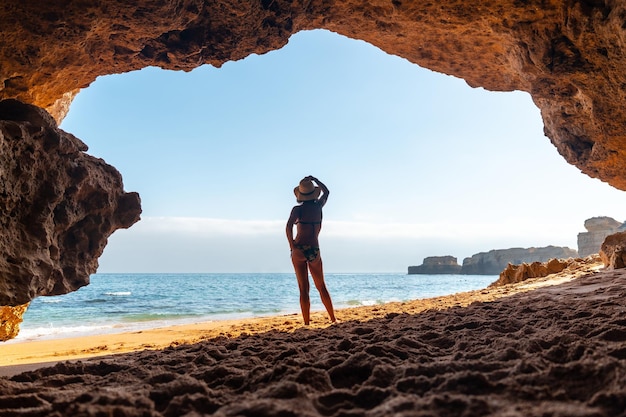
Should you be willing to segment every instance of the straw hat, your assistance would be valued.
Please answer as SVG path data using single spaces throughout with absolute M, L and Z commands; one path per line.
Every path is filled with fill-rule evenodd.
M 314 185 L 312 181 L 308 179 L 304 179 L 300 181 L 298 186 L 294 188 L 294 193 L 296 197 L 299 202 L 305 201 L 314 200 L 318 198 L 321 192 L 320 188 Z

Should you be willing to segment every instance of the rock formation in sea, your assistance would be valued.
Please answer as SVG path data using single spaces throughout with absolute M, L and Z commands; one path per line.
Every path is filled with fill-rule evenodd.
M 458 274 L 461 270 L 461 265 L 458 264 L 456 257 L 450 256 L 433 256 L 424 258 L 422 265 L 416 266 L 408 266 L 408 274 Z
M 578 244 L 578 252 L 579 256 L 584 257 L 594 254 L 598 254 L 602 244 L 607 236 L 626 229 L 626 224 L 620 222 L 610 217 L 600 216 L 585 220 L 584 226 L 587 231 L 579 233 L 577 238 Z
M 470 86 L 496 91 L 527 91 L 540 110 L 546 136 L 565 159 L 586 174 L 626 191 L 626 58 L 624 31 L 625 4 L 621 2 L 502 1 L 476 2 L 461 1 L 429 2 L 347 0 L 333 3 L 323 0 L 198 1 L 194 0 L 113 2 L 31 2 L 19 0 L 3 0 L 0 6 L 0 100 L 14 99 L 46 109 L 58 122 L 64 117 L 75 94 L 102 75 L 126 72 L 150 66 L 188 71 L 206 63 L 218 67 L 227 62 L 282 48 L 292 34 L 304 30 L 325 29 L 369 43 L 420 66 L 464 79 Z M 38 147 L 24 146 L 23 153 L 4 148 L 0 168 L 1 175 L 18 176 L 21 165 L 38 168 L 16 183 L 4 182 L 1 197 L 12 201 L 2 220 L 10 226 L 0 246 L 4 269 L 0 275 L 0 305 L 19 305 L 39 294 L 70 291 L 85 284 L 110 233 L 118 227 L 127 227 L 138 217 L 138 196 L 122 194 L 120 174 L 103 162 L 85 157 L 81 142 L 44 120 L 45 127 L 0 116 L 7 127 L 2 134 L 9 138 L 33 135 L 32 128 L 39 131 Z M 15 100 L 4 104 L 5 113 L 22 108 Z M 110 184 L 117 184 L 117 198 L 99 189 L 111 190 Z M 82 155 L 74 165 L 72 155 Z M 108 210 L 101 204 L 114 203 Z
M 493 250 L 476 254 L 464 259 L 461 271 L 461 274 L 478 275 L 498 275 L 510 264 L 518 265 L 523 263 L 542 262 L 546 262 L 552 259 L 560 259 L 575 258 L 578 256 L 577 251 L 566 247 L 550 246 L 537 248 L 516 248 Z

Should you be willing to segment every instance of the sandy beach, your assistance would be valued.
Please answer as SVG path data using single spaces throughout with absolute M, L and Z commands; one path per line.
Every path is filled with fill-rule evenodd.
M 322 312 L 313 314 L 311 327 L 303 326 L 299 315 L 204 323 L 127 333 L 0 345 L 0 415 L 84 415 L 155 416 L 206 415 L 233 416 L 462 416 L 485 415 L 528 416 L 626 416 L 626 288 L 626 270 L 603 271 L 598 264 L 588 263 L 576 269 L 515 284 L 423 300 L 338 310 L 339 323 L 330 326 Z

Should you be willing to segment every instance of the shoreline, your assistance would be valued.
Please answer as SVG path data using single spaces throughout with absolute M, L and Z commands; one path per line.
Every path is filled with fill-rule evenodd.
M 197 274 L 200 278 L 196 279 L 189 274 L 138 274 L 137 279 L 128 279 L 126 274 L 111 274 L 109 278 L 93 277 L 91 284 L 75 292 L 57 297 L 38 297 L 32 301 L 24 315 L 18 336 L 6 343 L 17 343 L 64 338 L 74 338 L 100 334 L 124 333 L 201 322 L 250 319 L 258 317 L 279 316 L 299 313 L 298 293 L 293 274 L 258 273 L 260 274 Z M 396 273 L 328 274 L 327 279 L 336 309 L 376 305 L 392 302 L 427 298 L 484 288 L 496 280 L 498 276 L 470 276 L 448 275 L 419 277 Z M 314 289 L 311 295 L 312 311 L 325 309 Z M 242 287 L 233 294 L 233 284 Z
M 332 325 L 328 320 L 324 311 L 311 311 L 311 326 L 304 326 L 299 313 L 275 316 L 201 322 L 168 326 L 128 332 L 100 334 L 76 337 L 17 342 L 0 345 L 0 376 L 18 373 L 22 369 L 34 369 L 35 364 L 53 364 L 61 361 L 80 360 L 147 350 L 159 350 L 172 347 L 197 343 L 219 337 L 235 338 L 241 335 L 248 335 L 276 331 L 291 333 L 299 329 L 322 329 Z M 489 302 L 497 299 L 543 287 L 556 285 L 570 281 L 599 269 L 601 264 L 586 264 L 574 271 L 568 270 L 546 277 L 529 279 L 519 283 L 458 293 L 450 295 L 402 302 L 392 302 L 384 304 L 346 308 L 336 310 L 336 315 L 339 322 L 360 322 L 384 317 L 391 313 L 415 314 L 428 310 L 441 310 L 453 307 L 463 307 L 475 302 Z

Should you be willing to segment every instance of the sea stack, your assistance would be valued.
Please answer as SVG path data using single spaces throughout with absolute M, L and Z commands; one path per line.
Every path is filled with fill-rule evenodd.
M 422 265 L 416 266 L 408 266 L 408 274 L 456 274 L 460 273 L 462 267 L 458 263 L 456 257 L 451 256 L 433 256 L 424 258 Z

